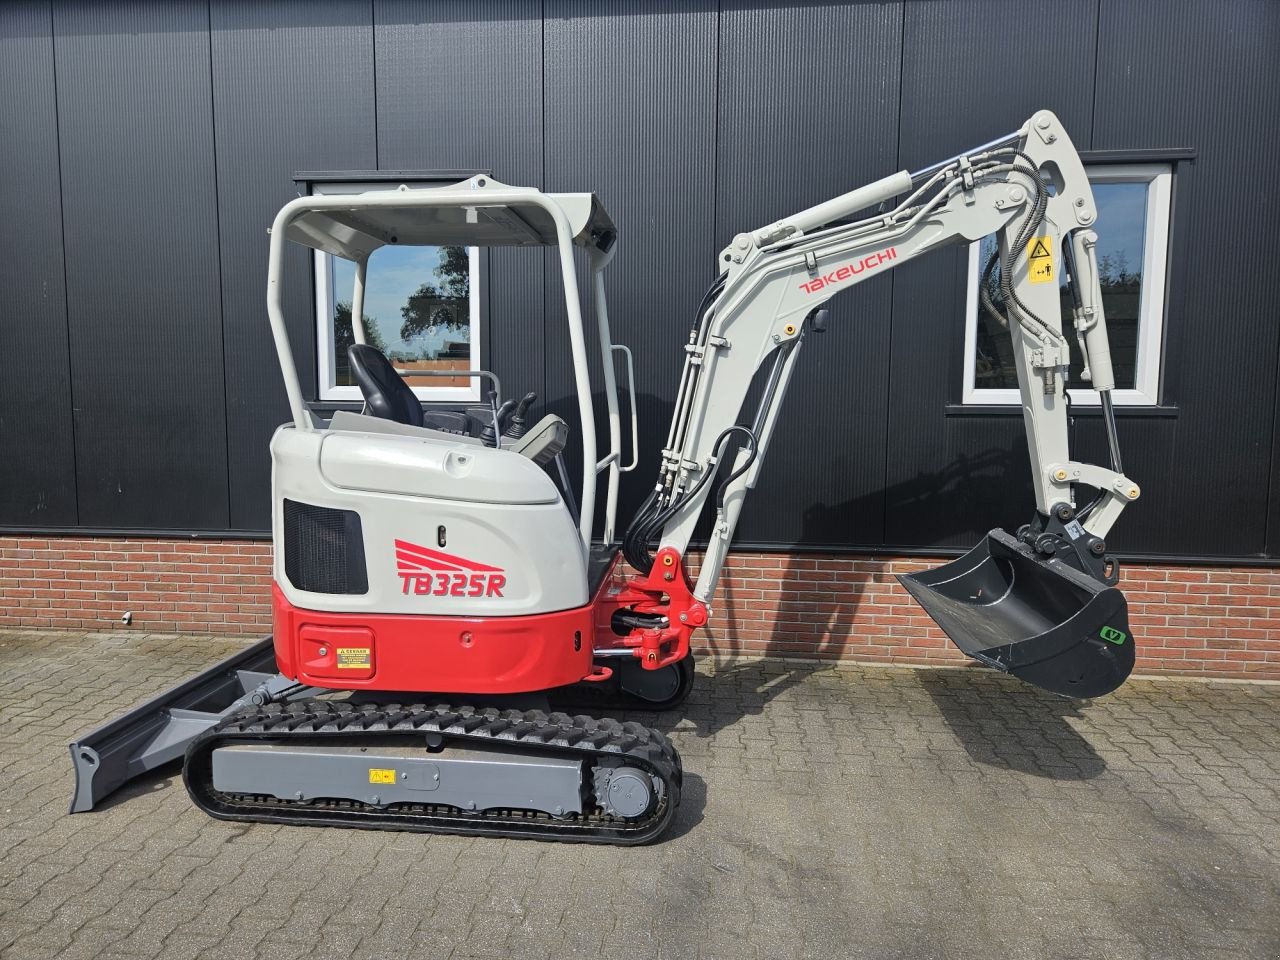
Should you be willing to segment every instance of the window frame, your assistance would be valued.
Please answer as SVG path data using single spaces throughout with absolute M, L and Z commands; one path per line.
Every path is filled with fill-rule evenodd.
M 1117 406 L 1154 407 L 1159 405 L 1162 375 L 1164 330 L 1167 311 L 1168 267 L 1174 167 L 1173 163 L 1118 163 L 1090 165 L 1085 168 L 1091 184 L 1147 183 L 1142 271 L 1142 290 L 1139 308 L 1137 355 L 1135 359 L 1134 388 L 1114 389 L 1110 395 Z M 979 313 L 978 292 L 981 268 L 980 259 L 981 239 L 969 245 L 967 270 L 962 404 L 968 406 L 995 405 L 1021 405 L 1017 388 L 979 388 L 975 386 L 976 352 Z M 1068 391 L 1072 403 L 1087 406 L 1101 405 L 1097 390 L 1073 388 Z M 1074 337 L 1074 329 L 1064 315 L 1064 333 Z
M 315 249 L 313 258 L 316 346 L 317 397 L 320 401 L 363 402 L 363 397 L 358 386 L 336 384 L 336 358 L 333 311 L 337 301 L 332 266 L 333 255 Z M 470 339 L 469 370 L 482 370 L 483 312 L 481 308 L 481 256 L 479 247 L 466 247 L 469 261 L 470 302 L 469 307 Z M 467 387 L 416 385 L 413 378 L 405 379 L 420 401 L 450 403 L 481 402 L 481 378 L 472 377 Z M 412 188 L 438 185 L 440 181 L 351 181 L 313 183 L 311 193 L 318 195 L 347 194 L 396 190 L 403 182 Z

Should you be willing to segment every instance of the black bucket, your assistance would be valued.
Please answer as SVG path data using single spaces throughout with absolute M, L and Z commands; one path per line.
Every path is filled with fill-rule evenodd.
M 1018 540 L 997 529 L 971 551 L 951 563 L 919 574 L 899 576 L 899 580 L 956 645 L 968 656 L 1051 692 L 1074 697 L 1096 697 L 1111 692 L 1122 684 L 1133 668 L 1135 652 L 1127 618 L 1127 604 L 1123 593 L 1056 559 L 1042 560 Z

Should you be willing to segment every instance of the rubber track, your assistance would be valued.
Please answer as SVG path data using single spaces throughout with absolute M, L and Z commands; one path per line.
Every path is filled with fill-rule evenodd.
M 637 723 L 555 713 L 446 705 L 354 704 L 338 700 L 307 699 L 242 709 L 193 741 L 187 753 L 183 777 L 192 800 L 213 817 L 228 820 L 544 839 L 557 841 L 633 845 L 655 841 L 669 825 L 680 797 L 682 767 L 678 753 L 663 733 Z M 382 808 L 348 800 L 296 802 L 265 796 L 222 793 L 213 787 L 211 757 L 217 746 L 253 742 L 357 746 L 363 738 L 402 734 L 419 744 L 430 733 L 442 734 L 447 746 L 518 745 L 532 752 L 589 760 L 623 760 L 662 779 L 665 794 L 654 809 L 643 819 L 623 819 L 597 811 L 560 820 L 545 814 L 519 810 L 467 812 L 446 805 L 402 804 Z

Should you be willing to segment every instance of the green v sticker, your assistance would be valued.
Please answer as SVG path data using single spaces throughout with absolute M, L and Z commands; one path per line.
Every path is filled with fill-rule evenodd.
M 1109 626 L 1103 626 L 1100 630 L 1100 636 L 1103 640 L 1116 645 L 1122 645 L 1128 637 L 1124 632 Z

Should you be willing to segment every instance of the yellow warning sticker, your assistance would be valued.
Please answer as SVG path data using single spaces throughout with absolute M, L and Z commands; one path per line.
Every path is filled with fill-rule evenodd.
M 338 647 L 337 652 L 337 668 L 342 669 L 367 669 L 371 667 L 371 650 L 367 648 L 346 648 Z
M 1052 239 L 1050 235 L 1038 237 L 1032 237 L 1028 242 L 1027 250 L 1028 260 L 1028 280 L 1032 283 L 1045 283 L 1054 281 L 1054 275 L 1052 251 Z
M 396 771 L 393 769 L 377 768 L 370 768 L 369 773 L 369 784 L 392 784 L 396 783 Z

